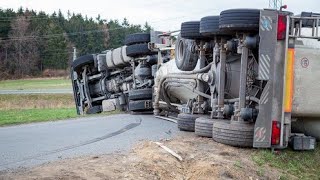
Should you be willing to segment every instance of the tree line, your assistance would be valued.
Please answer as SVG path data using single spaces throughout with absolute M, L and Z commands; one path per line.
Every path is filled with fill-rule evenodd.
M 42 11 L 38 12 L 31 10 L 20 8 L 16 11 L 9 9 L 0 9 L 0 79 L 22 78 L 32 76 L 41 76 L 45 70 L 68 70 L 72 61 L 73 53 L 73 47 L 77 48 L 77 56 L 88 54 L 98 53 L 107 49 L 115 48 L 121 46 L 126 35 L 138 32 L 148 32 L 151 28 L 146 21 L 145 26 L 130 24 L 126 18 L 121 21 L 117 20 L 109 20 L 101 18 L 99 14 L 95 19 L 68 11 L 66 18 L 60 10 L 52 14 L 48 14 Z

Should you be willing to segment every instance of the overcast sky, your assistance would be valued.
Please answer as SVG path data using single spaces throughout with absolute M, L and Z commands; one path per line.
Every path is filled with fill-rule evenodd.
M 269 4 L 269 0 L 56 0 L 52 1 L 46 0 L 0 0 L 0 9 L 11 8 L 16 10 L 20 7 L 31 9 L 38 11 L 42 10 L 48 13 L 52 13 L 60 9 L 65 15 L 69 9 L 71 12 L 80 13 L 89 17 L 96 17 L 99 13 L 103 19 L 117 19 L 121 20 L 126 17 L 130 23 L 144 24 L 147 20 L 155 30 L 161 30 L 166 31 L 179 29 L 181 22 L 192 20 L 198 20 L 202 17 L 209 15 L 218 15 L 223 10 L 233 8 L 267 8 Z M 296 14 L 302 11 L 320 12 L 320 0 L 283 0 L 283 4 L 288 4 L 288 10 L 293 12 Z

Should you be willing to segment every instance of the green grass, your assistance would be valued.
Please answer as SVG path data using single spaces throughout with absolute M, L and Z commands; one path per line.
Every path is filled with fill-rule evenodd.
M 0 90 L 14 90 L 33 89 L 64 89 L 71 88 L 71 80 L 67 79 L 59 79 L 55 78 L 49 79 L 51 78 L 46 78 L 42 79 L 32 79 L 12 80 L 8 80 L 0 81 Z
M 237 160 L 234 164 L 235 167 L 239 168 L 243 168 L 242 163 L 240 160 Z
M 38 122 L 57 120 L 70 118 L 77 117 L 76 111 L 72 94 L 22 94 L 16 95 L 0 95 L 0 126 L 19 124 L 25 123 Z
M 1 110 L 0 113 L 0 126 L 9 125 L 21 124 L 23 123 L 40 122 L 47 121 L 58 120 L 77 117 L 76 111 L 75 108 L 61 108 L 59 109 L 30 109 L 10 110 Z
M 73 94 L 29 94 L 25 95 L 23 94 L 21 95 L 0 95 L 0 126 L 12 125 L 25 123 L 40 122 L 58 120 L 71 118 L 78 117 L 84 117 L 76 115 L 76 109 L 74 103 Z M 99 115 L 103 116 L 115 114 L 119 114 L 119 111 L 115 111 L 111 112 L 104 112 L 100 114 L 94 115 L 95 116 Z
M 305 151 L 301 152 L 297 151 L 293 151 L 289 149 L 275 153 L 273 153 L 269 150 L 260 150 L 255 153 L 252 157 L 253 161 L 258 165 L 260 170 L 264 168 L 262 167 L 269 166 L 274 167 L 278 169 L 282 170 L 283 174 L 279 179 L 291 179 L 290 174 L 300 179 L 320 179 L 320 173 L 319 169 L 320 165 L 320 147 L 316 147 L 318 148 L 314 151 Z

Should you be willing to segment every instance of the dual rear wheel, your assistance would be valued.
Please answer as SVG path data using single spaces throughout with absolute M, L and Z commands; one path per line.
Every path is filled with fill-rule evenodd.
M 254 123 L 238 122 L 228 120 L 218 119 L 211 119 L 206 116 L 186 114 L 178 114 L 178 128 L 182 131 L 196 132 L 194 133 L 198 136 L 211 138 L 215 141 L 224 144 L 239 147 L 253 147 Z
M 129 92 L 128 98 L 129 100 L 129 111 L 136 112 L 142 112 L 151 111 L 153 110 L 152 101 L 152 88 L 146 88 L 144 89 L 134 89 L 130 91 Z

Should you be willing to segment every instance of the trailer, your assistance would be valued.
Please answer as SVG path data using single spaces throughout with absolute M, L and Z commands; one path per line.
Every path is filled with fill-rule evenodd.
M 204 17 L 199 21 L 184 22 L 181 26 L 181 38 L 178 38 L 176 46 L 176 60 L 177 70 L 172 70 L 171 65 L 165 65 L 160 69 L 155 81 L 155 91 L 154 114 L 159 116 L 160 110 L 161 94 L 167 94 L 168 99 L 172 99 L 173 104 L 181 104 L 178 119 L 178 128 L 185 131 L 194 131 L 198 136 L 212 137 L 215 141 L 233 146 L 280 149 L 286 148 L 291 141 L 295 150 L 305 150 L 314 149 L 316 143 L 315 138 L 320 139 L 319 127 L 320 108 L 317 104 L 320 100 L 320 70 L 319 14 L 306 13 L 296 16 L 289 12 L 266 9 L 232 9 L 223 11 L 220 15 Z M 164 73 L 170 69 L 170 74 Z M 172 106 L 170 101 L 167 106 Z

